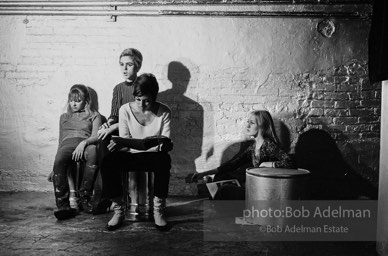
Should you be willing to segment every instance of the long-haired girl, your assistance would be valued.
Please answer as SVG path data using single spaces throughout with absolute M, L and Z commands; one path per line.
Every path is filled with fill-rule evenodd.
M 59 146 L 54 163 L 52 179 L 54 187 L 57 209 L 54 214 L 59 220 L 73 217 L 75 213 L 74 209 L 70 208 L 69 199 L 69 192 L 70 194 L 67 172 L 69 166 L 73 165 L 77 161 L 85 161 L 85 166 L 80 190 L 81 202 L 81 206 L 85 212 L 92 212 L 92 207 L 89 200 L 92 194 L 94 182 L 95 174 L 97 170 L 97 154 L 96 145 L 98 141 L 97 134 L 98 129 L 101 124 L 101 117 L 99 113 L 91 108 L 91 100 L 89 91 L 87 87 L 81 84 L 77 84 L 72 86 L 68 95 L 68 99 L 67 112 L 62 114 L 60 118 Z
M 247 149 L 236 155 L 234 157 L 217 168 L 200 173 L 196 173 L 192 175 L 192 181 L 196 181 L 203 178 L 205 176 L 215 174 L 213 181 L 218 181 L 232 179 L 238 179 L 240 183 L 245 184 L 245 172 L 248 167 L 293 168 L 295 167 L 289 156 L 281 149 L 277 135 L 274 126 L 273 120 L 269 112 L 264 110 L 258 110 L 250 113 L 247 121 L 246 130 L 246 134 L 252 138 L 251 145 Z M 231 189 L 219 189 L 216 195 L 215 199 L 244 199 L 245 193 L 244 189 L 236 186 Z

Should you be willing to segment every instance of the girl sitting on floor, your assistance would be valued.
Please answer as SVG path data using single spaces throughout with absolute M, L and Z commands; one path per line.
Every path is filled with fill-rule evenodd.
M 191 180 L 194 182 L 206 176 L 215 174 L 213 181 L 218 181 L 232 179 L 238 179 L 241 185 L 245 183 L 245 172 L 247 167 L 261 167 L 284 168 L 294 168 L 294 165 L 289 156 L 281 149 L 279 141 L 275 131 L 273 120 L 269 112 L 261 110 L 251 112 L 247 121 L 246 134 L 252 138 L 251 144 L 247 149 L 236 155 L 234 157 L 217 168 L 200 173 L 193 173 Z M 234 200 L 245 199 L 245 188 L 227 184 L 220 187 L 215 195 L 215 199 L 222 200 Z

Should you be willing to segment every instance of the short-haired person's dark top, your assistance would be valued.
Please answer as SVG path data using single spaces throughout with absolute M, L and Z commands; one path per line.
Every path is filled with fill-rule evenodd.
M 269 139 L 265 139 L 258 153 L 255 153 L 255 144 L 253 140 L 248 148 L 242 152 L 235 155 L 234 157 L 217 168 L 218 173 L 224 173 L 236 170 L 240 167 L 252 163 L 251 167 L 259 167 L 261 163 L 266 162 L 274 162 L 274 168 L 295 168 L 295 166 L 288 154 L 283 151 L 278 145 Z
M 113 92 L 112 103 L 111 110 L 111 114 L 109 118 L 114 120 L 114 124 L 118 122 L 119 110 L 121 106 L 127 103 L 134 101 L 133 90 L 133 82 L 129 82 L 125 81 L 123 82 L 118 84 L 114 87 Z

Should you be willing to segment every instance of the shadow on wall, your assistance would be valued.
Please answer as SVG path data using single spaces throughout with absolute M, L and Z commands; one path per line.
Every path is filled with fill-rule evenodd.
M 300 135 L 295 147 L 295 159 L 299 168 L 308 169 L 311 173 L 311 177 L 307 185 L 309 193 L 311 199 L 333 200 L 340 199 L 344 200 L 366 198 L 377 199 L 377 191 L 373 186 L 354 171 L 345 161 L 335 141 L 326 131 L 317 129 L 311 129 Z
M 253 140 L 246 139 L 248 140 L 237 141 L 231 144 L 223 151 L 221 159 L 221 164 L 225 163 L 231 159 L 235 156 L 242 153 L 255 142 L 253 142 Z M 231 172 L 226 176 L 221 179 L 238 179 L 242 186 L 245 186 L 246 176 L 246 169 L 253 166 L 251 162 L 246 164 L 242 166 Z
M 174 149 L 172 152 L 173 166 L 179 166 L 179 172 L 184 175 L 185 174 L 196 171 L 195 160 L 202 155 L 203 131 L 204 115 L 202 106 L 197 102 L 185 96 L 185 94 L 190 83 L 191 75 L 189 68 L 182 63 L 177 61 L 173 61 L 168 64 L 167 78 L 172 84 L 172 88 L 163 92 L 159 93 L 158 98 L 160 101 L 165 103 L 172 109 L 171 135 L 174 145 Z
M 281 147 L 284 151 L 288 153 L 290 151 L 291 143 L 290 135 L 290 131 L 286 124 L 280 120 L 275 118 L 273 119 L 276 132 L 276 133 L 281 145 Z
M 90 107 L 92 110 L 99 111 L 99 107 L 98 98 L 97 92 L 92 88 L 88 86 L 87 88 L 88 88 L 91 99 L 91 103 Z
M 91 99 L 91 106 L 90 106 L 92 110 L 99 111 L 99 106 L 98 95 L 96 91 L 92 88 L 88 86 L 87 88 L 88 88 Z M 102 123 L 105 123 L 107 120 L 105 116 L 104 116 L 100 113 L 102 119 Z

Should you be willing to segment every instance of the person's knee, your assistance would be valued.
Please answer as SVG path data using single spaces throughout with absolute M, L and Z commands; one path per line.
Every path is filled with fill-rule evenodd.
M 57 153 L 55 157 L 54 164 L 54 165 L 57 164 L 57 165 L 61 164 L 65 164 L 69 161 L 70 157 L 69 156 L 65 154 Z
M 71 160 L 71 158 L 61 155 L 57 155 L 55 158 L 54 165 L 54 169 L 53 167 L 54 173 L 66 173 L 67 167 L 68 167 Z
M 96 145 L 90 145 L 85 149 L 84 156 L 84 157 L 88 165 L 93 165 L 97 164 L 98 156 L 97 152 L 97 148 Z

